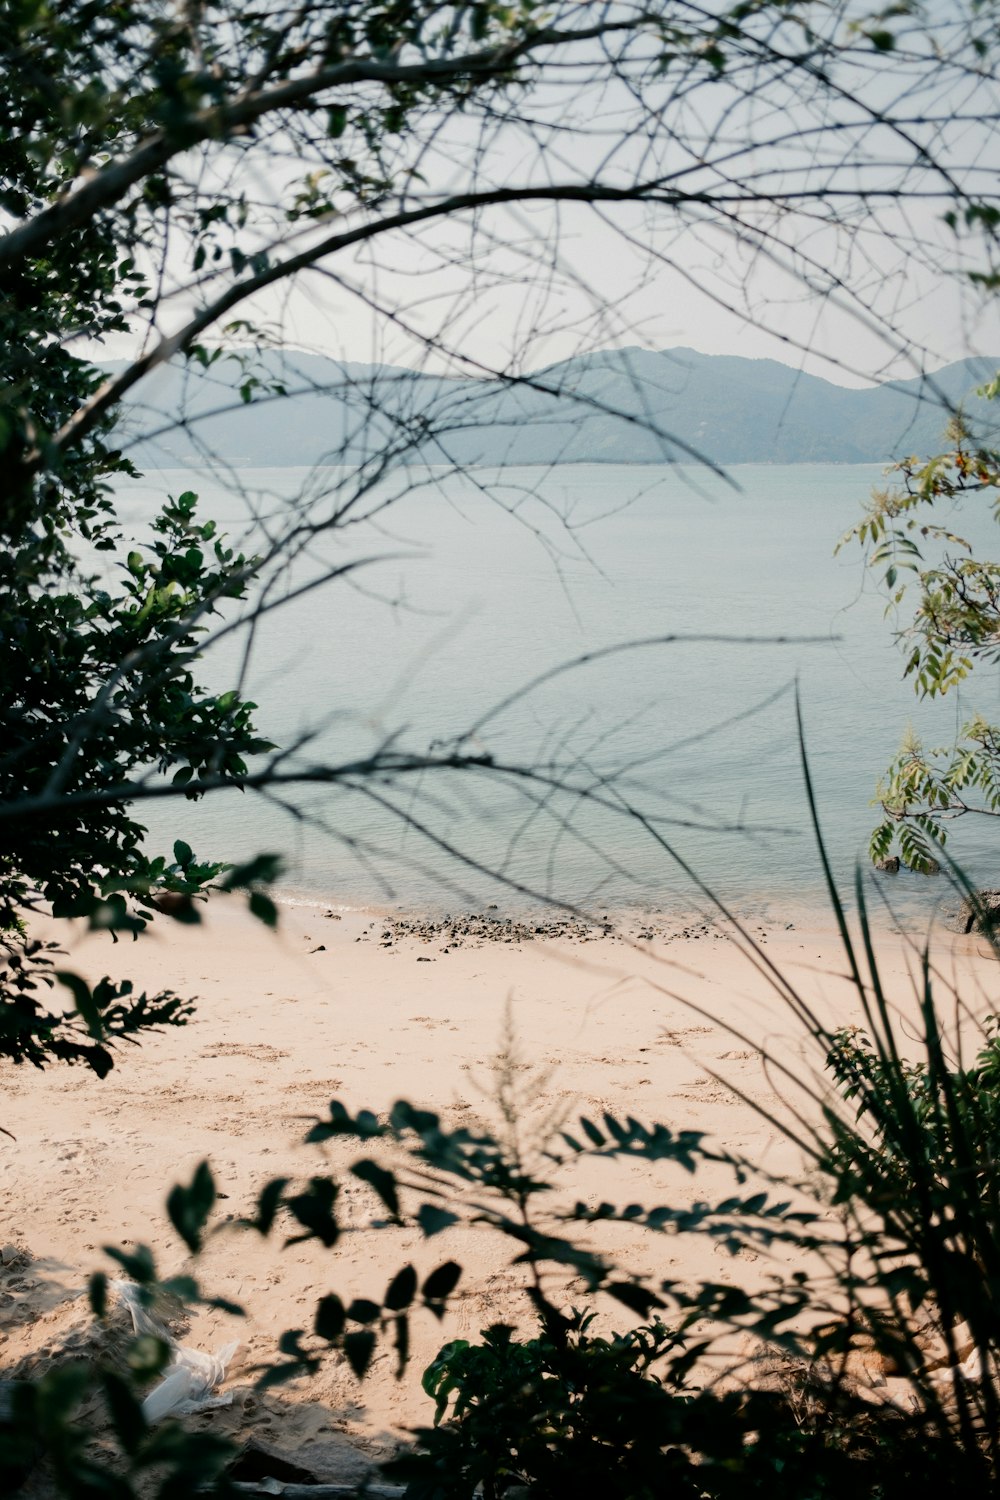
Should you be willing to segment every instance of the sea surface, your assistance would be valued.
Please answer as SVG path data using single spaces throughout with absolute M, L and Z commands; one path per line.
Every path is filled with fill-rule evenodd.
M 744 912 L 823 903 L 823 877 L 807 803 L 796 716 L 798 701 L 821 824 L 838 881 L 849 890 L 876 814 L 869 801 L 909 725 L 929 744 L 948 743 L 973 708 L 997 714 L 998 675 L 981 670 L 964 697 L 922 704 L 904 680 L 892 622 L 856 545 L 834 549 L 883 475 L 877 466 L 734 466 L 726 479 L 674 467 L 587 464 L 499 471 L 399 470 L 363 485 L 347 470 L 161 471 L 120 488 L 121 505 L 141 537 L 160 497 L 194 489 L 202 511 L 243 547 L 276 551 L 267 569 L 267 608 L 251 632 L 234 609 L 207 638 L 202 677 L 218 690 L 241 684 L 257 704 L 260 730 L 288 751 L 282 773 L 346 765 L 338 782 L 142 806 L 151 846 L 164 851 L 181 835 L 203 856 L 238 859 L 266 849 L 284 854 L 283 893 L 340 904 L 440 911 L 497 903 L 499 910 L 525 910 L 551 898 L 601 914 L 613 908 L 687 911 L 705 902 L 703 886 Z M 373 778 L 363 773 L 365 758 L 384 750 L 492 756 L 492 765 Z M 957 824 L 948 846 L 974 879 L 995 883 L 1000 871 L 992 819 Z M 930 909 L 944 882 L 904 875 L 876 878 L 870 890 L 915 913 Z M 988 517 L 961 523 L 989 547 Z

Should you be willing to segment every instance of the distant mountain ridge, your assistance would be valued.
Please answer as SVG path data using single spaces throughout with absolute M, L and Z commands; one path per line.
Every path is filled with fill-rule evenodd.
M 390 366 L 343 363 L 313 355 L 269 352 L 256 365 L 257 373 L 296 394 L 262 399 L 259 389 L 241 406 L 231 362 L 209 368 L 169 366 L 141 387 L 143 400 L 126 406 L 121 432 L 140 467 L 196 465 L 210 453 L 235 466 L 269 467 L 378 461 L 386 453 L 406 451 L 412 461 L 493 467 L 571 462 L 657 463 L 706 458 L 716 463 L 887 462 L 909 454 L 928 455 L 943 448 L 947 413 L 936 393 L 961 408 L 974 429 L 997 441 L 999 410 L 973 393 L 1000 370 L 1000 358 L 970 358 L 951 364 L 932 376 L 934 391 L 920 378 L 850 390 L 769 359 L 709 355 L 681 348 L 655 352 L 631 348 L 578 356 L 529 375 L 524 384 L 434 376 Z

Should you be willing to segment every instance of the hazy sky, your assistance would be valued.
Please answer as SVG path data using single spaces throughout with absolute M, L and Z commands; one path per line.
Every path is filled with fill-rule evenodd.
M 646 266 L 640 253 L 593 215 L 579 209 L 563 218 L 560 252 L 562 276 L 532 278 L 530 252 L 506 280 L 486 277 L 481 290 L 415 254 L 412 245 L 380 253 L 378 267 L 369 261 L 338 268 L 337 282 L 316 274 L 305 277 L 292 295 L 261 304 L 268 317 L 283 319 L 290 343 L 341 358 L 409 364 L 422 362 L 420 348 L 397 321 L 373 313 L 369 298 L 405 311 L 405 322 L 490 367 L 536 369 L 590 347 L 693 348 L 703 353 L 777 359 L 846 386 L 913 374 L 973 354 L 1000 357 L 1000 305 L 996 296 L 982 294 L 958 271 L 943 276 L 902 261 L 888 240 L 879 248 L 885 265 L 879 299 L 893 332 L 843 299 L 827 295 L 733 245 L 719 234 L 687 235 L 674 249 L 675 265 Z M 930 222 L 927 229 L 940 235 L 945 258 L 959 259 L 950 246 L 951 231 Z M 512 244 L 519 225 L 508 222 Z
M 542 72 L 525 93 L 504 94 L 480 117 L 464 112 L 400 145 L 400 162 L 415 162 L 430 196 L 480 185 L 661 182 L 692 197 L 682 204 L 533 205 L 490 209 L 479 215 L 474 239 L 468 217 L 381 243 L 346 264 L 308 275 L 287 303 L 269 305 L 296 343 L 343 357 L 420 363 L 428 356 L 412 335 L 428 340 L 432 363 L 445 348 L 494 370 L 532 370 L 590 347 L 692 347 L 705 353 L 773 357 L 846 384 L 917 373 L 971 353 L 1000 355 L 997 297 L 983 299 L 960 272 L 987 264 L 977 233 L 957 235 L 941 221 L 954 186 L 989 197 L 1000 173 L 1000 89 L 948 28 L 961 4 L 930 7 L 935 32 L 918 19 L 892 55 L 848 47 L 832 70 L 833 85 L 818 85 L 805 69 L 768 66 L 770 54 L 800 50 L 801 32 L 767 31 L 762 60 L 736 61 L 723 77 L 649 70 L 642 43 L 629 47 L 613 68 L 594 69 L 592 48 Z M 812 21 L 844 42 L 850 3 L 817 8 Z
M 776 358 L 847 385 L 913 374 L 970 354 L 1000 355 L 997 297 L 982 301 L 962 271 L 987 265 L 976 234 L 957 238 L 941 219 L 956 181 L 969 194 L 996 195 L 1000 90 L 987 70 L 947 60 L 947 30 L 931 38 L 918 20 L 906 45 L 889 55 L 850 45 L 830 87 L 807 69 L 774 66 L 770 50 L 801 44 L 801 36 L 767 33 L 765 49 L 716 78 L 694 65 L 673 73 L 650 66 L 649 39 L 642 37 L 608 65 L 591 46 L 548 63 L 524 89 L 506 89 L 464 110 L 419 114 L 392 146 L 388 171 L 409 207 L 471 188 L 654 183 L 682 201 L 592 206 L 569 203 L 496 206 L 379 238 L 319 265 L 238 313 L 262 318 L 282 342 L 347 359 L 430 366 L 455 372 L 528 372 L 587 349 L 635 345 Z M 284 255 L 288 204 L 311 169 L 320 189 L 332 183 L 333 214 L 306 234 L 359 224 L 374 211 L 337 197 L 338 151 L 370 166 L 363 137 L 349 130 L 341 143 L 324 139 L 231 146 L 191 169 L 200 192 L 241 185 L 253 210 L 241 244 Z M 171 250 L 168 268 L 175 295 L 164 304 L 158 332 L 172 333 L 191 304 L 184 251 Z M 814 13 L 842 39 L 846 17 L 834 5 Z M 223 244 L 217 282 L 203 285 L 206 294 L 225 284 L 229 247 Z M 930 7 L 938 22 L 952 10 Z

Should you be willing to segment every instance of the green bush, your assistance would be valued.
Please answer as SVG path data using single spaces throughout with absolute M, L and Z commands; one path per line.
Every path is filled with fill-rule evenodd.
M 425 1391 L 436 1401 L 435 1426 L 420 1432 L 420 1453 L 399 1459 L 388 1472 L 409 1479 L 412 1496 L 464 1500 L 481 1483 L 483 1496 L 493 1500 L 515 1484 L 529 1484 L 541 1495 L 566 1494 L 585 1477 L 596 1493 L 653 1496 L 667 1486 L 679 1496 L 697 1496 L 701 1488 L 681 1441 L 693 1398 L 681 1392 L 669 1369 L 662 1380 L 650 1368 L 677 1348 L 680 1340 L 659 1321 L 608 1340 L 587 1333 L 594 1315 L 575 1314 L 559 1329 L 521 1343 L 508 1325 L 498 1324 L 485 1331 L 481 1345 L 458 1340 L 446 1345 L 422 1377 Z
M 436 1403 L 435 1426 L 418 1430 L 416 1450 L 384 1466 L 389 1477 L 408 1480 L 407 1500 L 494 1500 L 521 1486 L 536 1500 L 564 1500 L 568 1496 L 600 1496 L 604 1500 L 742 1500 L 758 1495 L 769 1500 L 833 1500 L 860 1495 L 907 1497 L 932 1474 L 941 1494 L 957 1493 L 970 1477 L 966 1464 L 956 1467 L 921 1419 L 890 1407 L 874 1408 L 853 1394 L 842 1381 L 816 1379 L 803 1361 L 785 1361 L 780 1380 L 744 1390 L 689 1386 L 685 1341 L 659 1321 L 605 1339 L 588 1332 L 594 1315 L 576 1313 L 532 1339 L 519 1342 L 503 1323 L 485 1330 L 479 1345 L 458 1339 L 445 1346 L 424 1374 L 423 1387 Z

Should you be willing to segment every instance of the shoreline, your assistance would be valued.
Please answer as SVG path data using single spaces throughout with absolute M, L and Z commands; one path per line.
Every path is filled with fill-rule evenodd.
M 88 1347 L 87 1277 L 98 1268 L 111 1271 L 104 1245 L 148 1243 L 163 1276 L 196 1271 L 207 1291 L 245 1306 L 246 1319 L 200 1308 L 183 1341 L 210 1352 L 237 1338 L 242 1348 L 225 1384 L 233 1405 L 188 1420 L 235 1439 L 267 1442 L 326 1482 L 351 1482 L 432 1416 L 419 1375 L 443 1343 L 505 1320 L 525 1332 L 533 1322 L 508 1241 L 459 1226 L 427 1240 L 412 1226 L 367 1230 L 380 1204 L 343 1169 L 367 1152 L 358 1141 L 307 1147 L 302 1137 L 334 1098 L 382 1113 L 401 1097 L 437 1112 L 448 1127 L 498 1126 L 497 1092 L 505 1075 L 516 1089 L 526 1130 L 609 1113 L 704 1133 L 772 1179 L 802 1184 L 806 1163 L 786 1130 L 822 1079 L 822 1064 L 769 979 L 773 963 L 832 1025 L 861 1019 L 832 926 L 756 924 L 742 948 L 717 927 L 643 936 L 578 927 L 528 934 L 495 913 L 453 934 L 427 919 L 337 911 L 333 905 L 283 906 L 276 934 L 248 916 L 243 900 L 216 897 L 197 928 L 160 920 L 135 943 L 43 922 L 44 934 L 68 938 L 66 967 L 94 978 L 130 975 L 141 990 L 169 987 L 198 998 L 193 1020 L 117 1051 L 115 1068 L 104 1081 L 80 1070 L 4 1068 L 4 1125 L 17 1139 L 0 1136 L 0 1352 L 6 1371 L 48 1368 L 67 1348 Z M 314 1377 L 255 1394 L 250 1366 L 273 1355 L 282 1330 L 309 1327 L 320 1296 L 380 1297 L 393 1272 L 409 1260 L 422 1276 L 451 1257 L 465 1267 L 456 1302 L 443 1321 L 414 1316 L 412 1366 L 398 1384 L 391 1355 L 380 1353 L 362 1385 L 334 1358 Z M 240 1229 L 265 1181 L 280 1175 L 298 1183 L 326 1170 L 341 1177 L 344 1235 L 332 1253 L 313 1242 L 288 1247 Z M 596 1230 L 630 1267 L 656 1275 L 752 1286 L 789 1267 L 786 1250 L 731 1257 L 702 1235 L 641 1239 Z M 594 1163 L 571 1179 L 571 1192 L 588 1202 L 717 1201 L 735 1189 L 731 1172 L 719 1164 L 692 1177 L 647 1162 Z M 163 1201 L 207 1157 L 221 1193 L 204 1253 L 195 1267 L 169 1224 Z M 994 1009 L 995 965 L 982 939 L 941 934 L 934 952 L 944 980 L 953 977 L 977 1013 Z M 883 931 L 878 938 L 887 984 L 905 1014 L 913 1014 L 912 983 L 920 968 L 909 939 Z M 597 1327 L 620 1326 L 623 1311 L 602 1304 Z
M 533 928 L 540 935 L 556 936 L 555 929 L 580 925 L 598 929 L 609 927 L 618 935 L 641 936 L 645 931 L 664 941 L 684 935 L 694 925 L 725 926 L 733 919 L 747 928 L 793 926 L 835 933 L 837 920 L 825 891 L 763 893 L 758 897 L 728 902 L 684 900 L 621 904 L 610 902 L 577 903 L 555 900 L 529 905 L 518 902 L 454 900 L 437 902 L 365 902 L 301 887 L 272 887 L 271 896 L 282 911 L 333 912 L 350 919 L 364 918 L 418 928 L 472 922 L 516 925 L 525 939 Z M 870 889 L 866 915 L 873 928 L 883 931 L 947 932 L 963 894 L 946 876 L 937 878 L 933 892 L 921 886 L 892 886 L 901 876 L 883 876 Z M 854 918 L 857 911 L 854 891 L 839 892 L 847 916 Z

